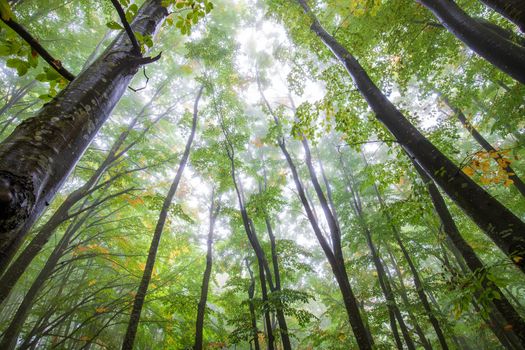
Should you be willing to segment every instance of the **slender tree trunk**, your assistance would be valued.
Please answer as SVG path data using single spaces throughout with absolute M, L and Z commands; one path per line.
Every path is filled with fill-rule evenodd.
M 232 179 L 238 200 L 239 207 L 245 231 L 256 257 L 258 263 L 259 275 L 261 286 L 261 291 L 263 303 L 269 303 L 266 283 L 266 279 L 272 285 L 271 276 L 265 256 L 256 235 L 253 225 L 250 220 L 244 205 L 244 201 L 238 185 L 235 172 L 234 153 L 233 146 L 229 143 L 227 150 L 231 165 L 231 173 Z M 275 338 L 273 334 L 272 325 L 268 308 L 265 307 L 264 317 L 265 321 L 267 337 L 267 348 L 270 350 L 274 349 Z M 265 275 L 265 266 L 268 273 L 266 278 Z M 225 132 L 225 136 L 228 141 L 228 137 Z
M 418 321 L 414 314 L 411 310 L 411 305 L 409 300 L 406 286 L 404 282 L 403 276 L 396 260 L 388 244 L 386 244 L 386 248 L 393 266 L 396 272 L 399 282 L 400 287 L 398 292 L 404 304 L 409 315 L 410 320 L 413 325 L 416 332 L 424 349 L 429 350 L 433 349 L 429 342 L 420 326 Z M 390 273 L 388 269 L 385 270 L 390 280 L 394 280 Z
M 133 53 L 133 48 L 129 39 L 125 33 L 120 33 L 110 46 L 95 62 L 72 81 L 54 100 L 47 104 L 33 117 L 22 122 L 0 145 L 0 255 L 16 237 L 20 228 L 24 226 L 30 227 L 50 202 L 111 112 L 140 66 L 151 61 Z M 167 8 L 163 7 L 160 0 L 147 0 L 141 8 L 132 24 L 133 30 L 145 36 L 153 34 L 158 26 L 168 14 Z
M 139 322 L 142 309 L 147 292 L 163 230 L 167 218 L 168 212 L 177 189 L 188 159 L 194 137 L 196 132 L 198 115 L 198 106 L 203 90 L 204 86 L 201 86 L 197 94 L 194 105 L 191 131 L 186 144 L 177 172 L 163 203 L 152 239 L 143 275 L 139 285 L 135 296 L 131 313 L 125 336 L 123 341 L 122 350 L 132 350 Z
M 503 38 L 494 31 L 487 28 L 471 17 L 465 12 L 452 0 L 415 0 L 420 4 L 428 8 L 443 25 L 447 29 L 472 50 L 505 73 L 525 85 L 525 71 L 523 68 L 525 65 L 525 48 L 510 41 Z
M 394 223 L 379 191 L 375 183 L 373 187 L 382 211 L 390 226 L 395 240 L 400 248 L 412 274 L 415 287 L 419 298 L 422 304 L 426 314 L 435 331 L 441 346 L 444 350 L 448 350 L 448 345 L 438 320 L 436 318 L 425 293 L 424 287 L 418 272 L 401 238 L 400 232 Z M 362 154 L 363 159 L 366 165 L 367 164 L 366 157 Z M 340 159 L 344 169 L 344 165 L 342 162 L 342 157 Z
M 196 332 L 194 350 L 203 350 L 203 329 L 205 312 L 208 292 L 208 288 L 211 275 L 213 259 L 212 253 L 214 229 L 215 224 L 220 208 L 219 202 L 215 207 L 215 196 L 213 190 L 211 201 L 211 205 L 209 215 L 209 228 L 207 242 L 206 267 L 203 276 L 200 299 L 198 305 L 196 324 Z
M 273 270 L 274 272 L 275 284 L 272 292 L 281 292 L 281 282 L 275 238 L 269 218 L 265 215 L 265 222 L 268 234 L 270 239 L 272 259 Z M 277 319 L 279 326 L 281 339 L 283 346 L 283 350 L 291 350 L 291 343 L 289 338 L 288 329 L 284 313 L 282 309 L 282 305 L 277 305 L 276 310 Z
M 358 304 L 348 279 L 345 266 L 338 263 L 315 218 L 310 205 L 306 197 L 305 192 L 294 163 L 283 142 L 280 142 L 280 146 L 290 168 L 299 196 L 315 234 L 329 262 L 339 287 L 352 329 L 358 345 L 361 350 L 373 348 L 371 336 L 367 331 L 362 319 L 359 309 Z
M 16 104 L 32 89 L 36 82 L 36 80 L 34 80 L 23 86 L 18 89 L 16 89 L 4 105 L 0 109 L 0 116 L 1 116 L 12 107 Z
M 494 161 L 507 173 L 509 178 L 513 181 L 513 184 L 520 193 L 525 197 L 525 184 L 508 163 L 505 162 L 499 151 L 494 148 L 474 127 L 467 119 L 462 110 L 452 105 L 446 97 L 442 96 L 441 97 L 446 104 L 454 113 L 458 119 L 465 128 L 473 137 L 484 150 L 494 155 Z M 503 164 L 504 166 L 500 165 Z
M 521 31 L 525 33 L 525 2 L 521 0 L 479 0 L 484 4 L 499 13 L 504 17 L 515 24 L 519 27 Z
M 348 181 L 348 186 L 352 199 L 352 207 L 355 215 L 358 219 L 361 226 L 371 253 L 373 262 L 376 269 L 380 286 L 386 301 L 390 319 L 391 328 L 398 348 L 403 349 L 403 347 L 396 324 L 396 318 L 402 331 L 403 336 L 408 348 L 415 350 L 415 346 L 408 331 L 407 327 L 401 314 L 384 268 L 376 248 L 373 242 L 371 233 L 367 225 L 362 209 L 362 205 L 359 193 L 357 192 L 355 183 L 351 180 L 354 178 L 350 175 Z
M 315 214 L 309 202 L 295 165 L 288 151 L 283 137 L 279 134 L 277 142 L 290 168 L 299 197 L 304 208 L 315 235 L 331 267 L 339 287 L 347 313 L 351 327 L 359 349 L 364 350 L 371 350 L 373 347 L 373 340 L 371 335 L 365 326 L 361 315 L 358 303 L 349 282 L 346 270 L 344 263 L 337 259 L 328 242 L 324 236 L 319 225 Z M 257 75 L 257 80 L 260 93 L 263 100 L 275 122 L 276 126 L 280 127 L 280 123 L 278 118 L 273 111 L 269 103 L 264 95 Z
M 310 10 L 305 0 L 296 0 L 312 20 L 311 28 L 342 63 L 376 115 L 377 119 L 387 127 L 411 158 L 416 160 L 421 166 L 433 179 L 473 220 L 524 273 L 525 271 L 525 259 L 515 258 L 525 254 L 525 223 L 473 181 L 442 153 L 422 134 L 417 130 L 377 87 L 357 60 L 323 28 Z M 495 51 L 493 46 L 491 50 Z
M 449 211 L 443 198 L 435 185 L 424 170 L 418 164 L 414 162 L 414 166 L 425 184 L 429 193 L 434 207 L 443 226 L 443 230 L 450 239 L 453 244 L 461 254 L 465 262 L 471 271 L 481 277 L 486 272 L 485 267 L 472 248 L 462 237 Z M 509 301 L 505 297 L 501 290 L 493 283 L 486 278 L 481 278 L 481 284 L 484 289 L 490 289 L 499 294 L 500 298 L 491 300 L 498 311 L 512 327 L 513 331 L 525 346 L 525 322 Z
M 249 301 L 250 318 L 252 329 L 253 335 L 253 339 L 255 350 L 260 350 L 260 346 L 259 341 L 257 325 L 255 313 L 254 300 L 253 302 L 255 290 L 255 280 L 251 269 L 249 263 L 247 259 L 245 259 L 246 266 L 250 276 L 250 283 L 248 291 Z

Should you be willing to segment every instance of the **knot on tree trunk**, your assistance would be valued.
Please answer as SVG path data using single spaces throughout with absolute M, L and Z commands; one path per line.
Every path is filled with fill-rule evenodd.
M 30 180 L 15 175 L 7 171 L 0 171 L 0 235 L 4 236 L 16 228 L 27 219 L 34 204 L 33 186 Z M 5 241 L 7 240 L 1 239 L 0 241 Z

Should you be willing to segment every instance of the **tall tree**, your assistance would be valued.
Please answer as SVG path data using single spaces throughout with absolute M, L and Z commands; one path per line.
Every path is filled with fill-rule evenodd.
M 215 189 L 213 189 L 209 214 L 209 227 L 207 239 L 206 267 L 203 275 L 200 299 L 198 305 L 196 324 L 196 330 L 194 350 L 203 350 L 203 335 L 204 319 L 208 294 L 209 284 L 212 269 L 213 259 L 213 244 L 215 223 L 220 211 L 220 204 L 219 200 L 215 198 Z
M 143 274 L 141 280 L 134 298 L 133 305 L 129 321 L 122 345 L 122 350 L 132 350 L 139 322 L 142 309 L 155 263 L 157 253 L 171 203 L 174 197 L 178 187 L 190 153 L 197 126 L 198 114 L 198 105 L 202 95 L 204 84 L 199 89 L 196 96 L 193 108 L 193 114 L 191 130 L 174 179 L 166 196 L 163 203 L 152 239 Z
M 287 149 L 281 124 L 278 117 L 273 110 L 263 92 L 258 71 L 257 74 L 257 81 L 259 92 L 264 104 L 274 121 L 275 125 L 280 131 L 277 137 L 278 145 L 282 152 L 292 173 L 293 180 L 303 207 L 306 212 L 309 221 L 316 236 L 331 267 L 340 289 L 351 326 L 358 345 L 360 349 L 372 349 L 373 345 L 373 341 L 371 336 L 365 327 L 356 298 L 349 281 L 342 252 L 340 236 L 332 236 L 332 243 L 333 247 L 330 246 L 320 227 L 316 216 L 308 199 L 294 162 L 290 154 Z M 331 232 L 336 235 L 339 233 L 339 229 Z M 335 221 L 331 221 L 330 225 L 335 225 Z
M 521 270 L 525 272 L 525 259 L 520 259 L 525 249 L 525 223 L 472 180 L 455 164 L 433 145 L 388 99 L 373 82 L 361 65 L 353 55 L 322 27 L 305 0 L 296 0 L 312 22 L 310 28 L 324 43 L 340 61 L 354 81 L 359 91 L 366 100 L 379 121 L 383 123 L 405 150 L 411 158 L 415 159 L 428 174 L 473 220 L 500 248 Z

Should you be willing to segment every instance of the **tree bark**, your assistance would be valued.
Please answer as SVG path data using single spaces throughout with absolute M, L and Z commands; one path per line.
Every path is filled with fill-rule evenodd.
M 400 248 L 411 272 L 418 296 L 422 304 L 426 314 L 435 331 L 442 349 L 447 350 L 448 346 L 445 336 L 437 319 L 431 307 L 424 289 L 424 287 L 418 271 L 409 254 L 401 238 L 401 235 L 397 227 L 393 221 L 376 184 L 374 183 L 373 187 L 379 204 L 383 214 L 384 214 L 390 227 L 397 244 Z M 365 155 L 362 152 L 362 157 L 366 165 L 368 165 Z
M 198 106 L 203 90 L 204 86 L 201 86 L 197 94 L 194 104 L 192 124 L 191 131 L 189 136 L 176 174 L 163 203 L 152 239 L 149 250 L 143 274 L 135 296 L 131 313 L 125 336 L 123 341 L 122 350 L 132 350 L 139 322 L 142 309 L 147 292 L 153 269 L 160 241 L 170 206 L 177 189 L 188 159 L 193 141 L 196 132 L 198 115 Z
M 231 175 L 237 197 L 242 220 L 245 232 L 254 252 L 258 263 L 259 275 L 261 286 L 261 291 L 263 303 L 269 303 L 266 283 L 266 279 L 272 285 L 269 269 L 264 253 L 257 238 L 253 225 L 250 220 L 244 205 L 244 201 L 237 182 L 235 170 L 233 147 L 229 142 L 227 135 L 225 131 L 225 136 L 228 141 L 227 152 L 231 165 Z M 267 346 L 268 350 L 273 350 L 275 339 L 273 332 L 272 325 L 269 312 L 268 307 L 265 307 L 264 316 L 267 335 Z M 267 279 L 265 276 L 265 266 L 268 272 Z
M 215 207 L 215 196 L 213 190 L 211 201 L 211 205 L 209 215 L 209 228 L 207 242 L 206 265 L 201 286 L 201 293 L 198 305 L 196 324 L 196 332 L 194 350 L 203 350 L 203 329 L 205 312 L 208 293 L 208 288 L 211 275 L 213 260 L 213 254 L 212 250 L 213 244 L 214 227 L 220 208 L 219 202 Z
M 525 3 L 521 0 L 479 0 L 484 4 L 499 13 L 504 17 L 518 26 L 521 31 L 525 33 Z
M 494 155 L 494 161 L 508 174 L 508 178 L 512 180 L 513 184 L 523 197 L 525 197 L 525 184 L 512 168 L 510 165 L 504 162 L 505 166 L 500 165 L 499 161 L 503 161 L 503 158 L 498 150 L 495 149 L 474 127 L 467 119 L 462 110 L 452 105 L 449 100 L 445 96 L 441 96 L 446 105 L 452 110 L 457 118 L 483 149 L 488 152 Z
M 48 103 L 33 117 L 22 122 L 0 145 L 0 255 L 16 237 L 18 230 L 25 225 L 30 227 L 50 202 L 111 112 L 140 66 L 151 61 L 133 54 L 131 43 L 125 33 L 120 33 L 108 48 L 95 62 L 72 81 L 55 99 Z M 153 34 L 158 26 L 168 14 L 167 8 L 163 7 L 160 0 L 147 0 L 141 8 L 132 24 L 133 30 L 145 36 Z
M 275 283 L 272 292 L 281 292 L 281 282 L 275 238 L 269 218 L 265 215 L 265 223 L 270 240 L 271 248 L 272 262 L 274 274 Z M 276 306 L 276 313 L 279 326 L 281 339 L 283 346 L 283 350 L 291 350 L 291 344 L 288 332 L 289 332 L 283 310 L 281 305 Z
M 464 43 L 472 50 L 505 73 L 525 85 L 525 71 L 523 68 L 525 65 L 525 48 L 510 41 L 505 39 L 492 30 L 488 29 L 466 13 L 452 0 L 415 0 L 420 4 L 428 8 L 448 30 Z
M 405 150 L 432 178 L 473 220 L 524 273 L 525 271 L 525 259 L 520 257 L 525 254 L 525 223 L 473 181 L 442 153 L 420 132 L 406 118 L 387 98 L 372 81 L 358 61 L 322 27 L 309 8 L 305 0 L 296 0 L 312 20 L 311 28 L 342 63 L 365 99 L 375 113 L 378 120 L 383 123 Z

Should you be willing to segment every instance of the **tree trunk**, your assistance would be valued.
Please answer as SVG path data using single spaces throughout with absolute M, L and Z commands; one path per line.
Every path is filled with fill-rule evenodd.
M 7 350 L 11 350 L 15 348 L 19 335 L 32 307 L 35 300 L 42 287 L 53 272 L 63 254 L 69 246 L 70 241 L 73 236 L 80 228 L 88 218 L 90 214 L 88 210 L 78 221 L 72 223 L 60 240 L 47 260 L 44 266 L 33 282 L 30 288 L 24 297 L 9 325 L 3 334 L 2 340 L 0 343 L 0 349 Z M 93 207 L 91 211 L 95 208 Z
M 277 142 L 290 168 L 299 197 L 304 208 L 315 235 L 330 265 L 340 289 L 351 327 L 359 349 L 364 350 L 371 350 L 373 347 L 373 339 L 365 326 L 361 316 L 358 304 L 349 282 L 344 261 L 342 264 L 337 259 L 329 244 L 323 234 L 318 223 L 312 207 L 310 205 L 305 191 L 294 163 L 288 151 L 283 137 L 279 134 Z M 276 125 L 280 128 L 280 122 L 263 93 L 258 76 L 257 81 L 260 93 Z
M 415 0 L 420 4 L 428 8 L 434 15 L 447 29 L 472 50 L 505 73 L 525 85 L 525 71 L 523 68 L 525 65 L 525 48 L 510 41 L 503 38 L 495 32 L 487 28 L 471 17 L 465 12 L 452 0 Z
M 69 211 L 84 198 L 102 186 L 111 182 L 116 179 L 119 175 L 114 176 L 101 184 L 97 184 L 104 173 L 129 150 L 137 143 L 138 138 L 124 147 L 122 147 L 127 138 L 153 101 L 162 89 L 158 89 L 152 98 L 130 122 L 127 129 L 122 132 L 116 139 L 104 160 L 85 183 L 80 187 L 68 195 L 64 201 L 48 220 L 40 229 L 32 240 L 11 265 L 7 268 L 11 258 L 16 254 L 17 249 L 23 238 L 28 232 L 20 230 L 15 242 L 9 248 L 6 253 L 0 260 L 0 305 L 3 302 L 32 261 L 42 249 L 59 226 L 65 221 L 75 215 Z M 150 128 L 146 128 L 142 133 L 143 136 Z M 154 123 L 164 116 L 161 115 Z
M 264 253 L 256 235 L 253 225 L 250 220 L 244 205 L 244 201 L 237 182 L 235 171 L 235 167 L 233 146 L 229 143 L 227 150 L 231 165 L 231 175 L 237 197 L 242 220 L 245 231 L 256 257 L 258 263 L 259 275 L 261 286 L 261 291 L 263 303 L 269 303 L 266 282 L 266 278 L 272 286 L 271 275 L 269 272 L 269 266 L 264 255 Z M 273 350 L 275 339 L 273 334 L 272 325 L 268 308 L 266 305 L 264 314 L 267 336 L 267 347 L 269 350 Z M 267 278 L 265 277 L 265 267 L 268 272 Z M 228 137 L 225 132 L 225 136 L 228 141 Z
M 25 85 L 17 89 L 15 89 L 4 105 L 0 109 L 0 116 L 1 116 L 7 111 L 20 101 L 22 98 L 26 96 L 28 92 L 32 89 L 36 82 L 36 80 L 32 80 L 32 81 Z M 1 131 L 0 134 L 1 136 Z
M 201 86 L 197 94 L 194 104 L 192 124 L 191 131 L 186 144 L 177 172 L 163 203 L 152 239 L 148 254 L 144 272 L 135 296 L 131 313 L 125 336 L 123 341 L 122 350 L 132 350 L 139 322 L 142 309 L 151 277 L 156 258 L 158 248 L 170 206 L 177 189 L 188 159 L 195 134 L 197 126 L 198 110 L 198 104 L 202 94 L 204 86 Z
M 420 133 L 374 84 L 364 69 L 354 57 L 322 27 L 308 7 L 305 0 L 297 0 L 304 10 L 312 19 L 311 29 L 320 37 L 325 44 L 341 62 L 353 79 L 359 90 L 375 113 L 377 119 L 385 125 L 410 156 L 418 162 L 421 166 L 443 189 L 475 222 L 524 273 L 525 271 L 525 259 L 521 259 L 521 254 L 525 254 L 525 223 L 473 181 L 431 143 L 424 135 Z
M 453 244 L 461 254 L 465 262 L 471 271 L 481 277 L 485 271 L 485 267 L 472 248 L 462 237 L 447 207 L 445 202 L 438 189 L 422 168 L 418 164 L 414 162 L 415 167 L 426 186 L 431 198 L 434 207 L 443 226 L 443 230 L 450 239 Z M 501 290 L 493 283 L 486 278 L 481 278 L 481 284 L 484 290 L 489 288 L 499 294 L 500 298 L 491 300 L 498 311 L 506 320 L 520 340 L 525 346 L 525 322 L 507 299 Z
M 374 183 L 373 187 L 382 212 L 385 216 L 395 239 L 402 252 L 412 274 L 415 287 L 419 298 L 422 304 L 426 314 L 435 331 L 442 349 L 447 350 L 448 346 L 447 342 L 438 320 L 437 320 L 431 307 L 426 294 L 419 274 L 401 238 L 400 232 L 393 221 L 376 184 Z M 367 164 L 366 157 L 362 154 L 363 159 L 366 165 Z
M 441 96 L 446 105 L 452 110 L 458 119 L 465 128 L 473 137 L 484 150 L 494 155 L 494 161 L 498 163 L 498 166 L 502 168 L 508 174 L 508 178 L 512 180 L 513 184 L 520 193 L 525 197 L 525 183 L 521 179 L 515 172 L 510 165 L 504 162 L 500 152 L 493 147 L 474 127 L 467 119 L 462 110 L 452 105 L 449 100 L 445 96 Z M 504 165 L 504 166 L 499 165 L 502 160 Z
M 255 350 L 260 350 L 260 346 L 259 342 L 257 325 L 256 320 L 254 302 L 253 302 L 255 290 L 255 280 L 251 269 L 249 264 L 248 259 L 245 259 L 246 266 L 250 276 L 250 283 L 248 291 L 249 301 L 250 318 L 252 329 L 253 334 L 253 338 Z M 251 349 L 251 344 L 250 347 Z
M 432 347 L 429 342 L 420 326 L 418 321 L 413 312 L 410 310 L 411 306 L 408 296 L 407 290 L 404 281 L 403 276 L 396 260 L 388 244 L 386 244 L 386 248 L 391 262 L 394 267 L 396 274 L 398 278 L 400 287 L 398 292 L 405 306 L 411 322 L 414 326 L 414 328 L 420 339 L 422 345 L 425 350 L 432 350 Z M 390 273 L 388 269 L 385 270 L 390 280 L 394 280 Z M 393 284 L 395 288 L 395 284 L 393 283 Z
M 479 0 L 484 4 L 499 13 L 504 17 L 519 27 L 521 31 L 525 33 L 525 2 L 522 0 Z
M 220 208 L 220 204 L 215 205 L 214 191 L 213 190 L 209 215 L 209 229 L 207 241 L 206 267 L 203 276 L 200 299 L 198 305 L 196 324 L 196 332 L 194 350 L 203 350 L 203 330 L 205 311 L 207 299 L 209 282 L 211 275 L 213 259 L 212 252 L 214 228 L 215 224 Z
M 272 292 L 281 292 L 281 282 L 275 238 L 269 218 L 265 215 L 265 222 L 268 234 L 270 239 L 273 269 L 274 273 L 275 284 Z M 277 320 L 279 324 L 280 333 L 281 339 L 283 346 L 283 350 L 291 350 L 291 344 L 288 332 L 288 329 L 284 313 L 282 309 L 282 305 L 278 305 L 276 308 Z
M 0 255 L 16 237 L 20 228 L 24 226 L 30 227 L 50 202 L 101 127 L 124 92 L 130 81 L 141 65 L 150 61 L 133 53 L 133 48 L 126 34 L 121 32 L 110 46 L 95 62 L 72 81 L 55 99 L 48 103 L 33 117 L 22 122 L 0 145 Z M 147 0 L 141 8 L 132 24 L 133 30 L 145 36 L 153 34 L 158 26 L 168 14 L 167 8 L 163 7 L 160 0 Z
M 356 189 L 356 185 L 353 180 L 353 177 L 350 175 L 347 183 L 350 194 L 352 198 L 352 207 L 354 214 L 358 219 L 364 234 L 371 253 L 373 262 L 377 272 L 378 280 L 386 302 L 389 313 L 391 328 L 398 348 L 403 349 L 403 346 L 396 325 L 396 319 L 397 319 L 405 341 L 409 350 L 415 350 L 415 346 L 409 333 L 396 302 L 389 280 L 372 239 L 371 233 L 366 223 L 362 207 L 360 196 Z M 342 166 L 342 159 L 340 158 Z

